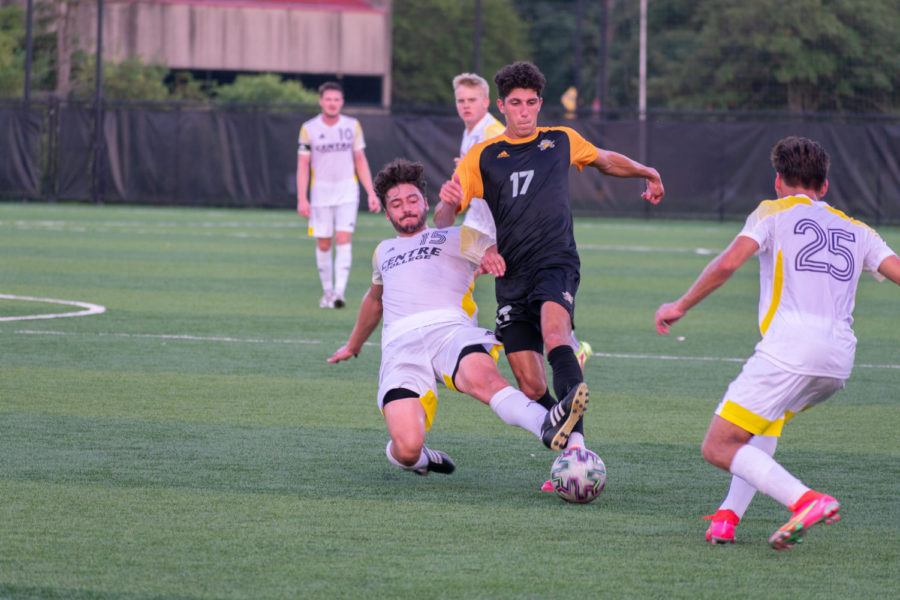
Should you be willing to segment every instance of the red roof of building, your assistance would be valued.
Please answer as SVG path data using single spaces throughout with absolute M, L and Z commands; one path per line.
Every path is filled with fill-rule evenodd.
M 223 7 L 248 8 L 273 8 L 289 10 L 344 11 L 361 12 L 384 12 L 383 8 L 373 6 L 372 1 L 362 0 L 117 0 L 127 2 L 151 4 L 178 4 Z

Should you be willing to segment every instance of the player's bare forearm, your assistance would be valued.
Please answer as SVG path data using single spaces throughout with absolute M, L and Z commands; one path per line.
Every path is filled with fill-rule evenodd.
M 759 246 L 753 239 L 743 236 L 738 236 L 732 242 L 729 247 L 707 265 L 685 294 L 675 302 L 663 304 L 657 311 L 655 317 L 656 330 L 660 335 L 669 333 L 668 326 L 672 325 L 691 309 L 730 279 L 734 272 L 755 253 Z
M 657 169 L 649 167 L 622 154 L 598 148 L 598 156 L 592 164 L 595 168 L 606 175 L 623 178 L 642 178 L 646 180 L 647 186 L 642 197 L 653 204 L 658 204 L 666 193 Z
M 488 248 L 483 257 L 479 267 L 479 273 L 484 274 L 490 274 L 496 277 L 501 277 L 505 274 L 506 266 L 505 261 L 502 256 L 498 253 L 496 243 Z
M 297 189 L 297 210 L 300 215 L 304 217 L 309 217 L 310 213 L 310 205 L 308 199 L 309 171 L 310 154 L 299 154 L 298 158 L 296 179 Z
M 455 213 L 455 208 L 442 201 L 436 205 L 433 217 L 434 225 L 437 228 L 443 228 L 452 226 L 455 221 L 456 211 Z
M 360 182 L 367 194 L 368 205 L 371 212 L 379 212 L 380 208 L 380 203 L 377 199 L 373 186 L 373 180 L 368 162 L 363 151 L 359 150 L 354 152 L 354 163 L 357 176 Z
M 363 298 L 358 317 L 347 343 L 333 354 L 326 362 L 335 363 L 357 356 L 361 350 L 364 343 L 371 335 L 380 322 L 383 311 L 383 305 L 381 297 L 381 287 L 373 285 Z
M 453 225 L 456 216 L 460 211 L 463 200 L 463 191 L 458 173 L 454 173 L 451 179 L 445 182 L 442 186 L 439 195 L 440 201 L 435 209 L 434 218 L 435 227 L 441 228 Z
M 883 260 L 878 268 L 879 273 L 895 283 L 895 284 L 900 285 L 900 259 L 896 254 Z

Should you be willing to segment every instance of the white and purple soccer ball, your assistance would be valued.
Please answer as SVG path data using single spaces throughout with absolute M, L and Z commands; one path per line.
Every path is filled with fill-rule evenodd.
M 554 461 L 551 468 L 550 479 L 556 493 L 562 499 L 571 503 L 587 503 L 593 501 L 604 488 L 606 481 L 606 466 L 600 457 L 592 451 L 582 448 L 574 448 L 562 451 Z

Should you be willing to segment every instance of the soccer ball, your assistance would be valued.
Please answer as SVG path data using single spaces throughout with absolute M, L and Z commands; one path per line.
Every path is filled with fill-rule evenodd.
M 573 503 L 587 503 L 593 501 L 604 488 L 606 480 L 606 466 L 600 457 L 592 451 L 582 448 L 566 449 L 555 459 L 552 465 L 550 475 L 551 482 L 557 495 L 565 501 Z

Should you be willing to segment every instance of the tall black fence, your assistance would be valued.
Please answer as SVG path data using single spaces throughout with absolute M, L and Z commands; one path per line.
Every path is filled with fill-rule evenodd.
M 317 113 L 312 107 L 265 109 L 257 107 L 232 108 L 174 104 L 107 103 L 104 108 L 99 146 L 95 142 L 95 109 L 88 104 L 49 101 L 0 103 L 0 197 L 7 199 L 98 201 L 106 203 L 291 208 L 296 204 L 296 147 L 300 124 Z M 570 118 L 546 113 L 541 125 L 561 124 L 572 127 L 598 146 L 616 150 L 658 168 L 668 191 L 663 203 L 653 208 L 641 200 L 642 182 L 601 176 L 591 168 L 580 175 L 572 169 L 571 188 L 572 205 L 577 212 L 599 215 L 702 218 L 741 218 L 761 200 L 773 197 L 774 178 L 767 155 L 776 141 L 788 135 L 802 135 L 821 141 L 833 157 L 828 199 L 832 205 L 872 224 L 900 223 L 900 119 L 869 118 L 835 119 L 718 114 L 657 113 L 643 123 L 631 118 L 601 119 L 589 115 Z M 366 152 L 373 172 L 395 157 L 403 156 L 423 162 L 430 181 L 429 195 L 433 203 L 441 184 L 452 172 L 461 134 L 461 121 L 454 115 L 347 110 L 362 122 L 367 144 Z

